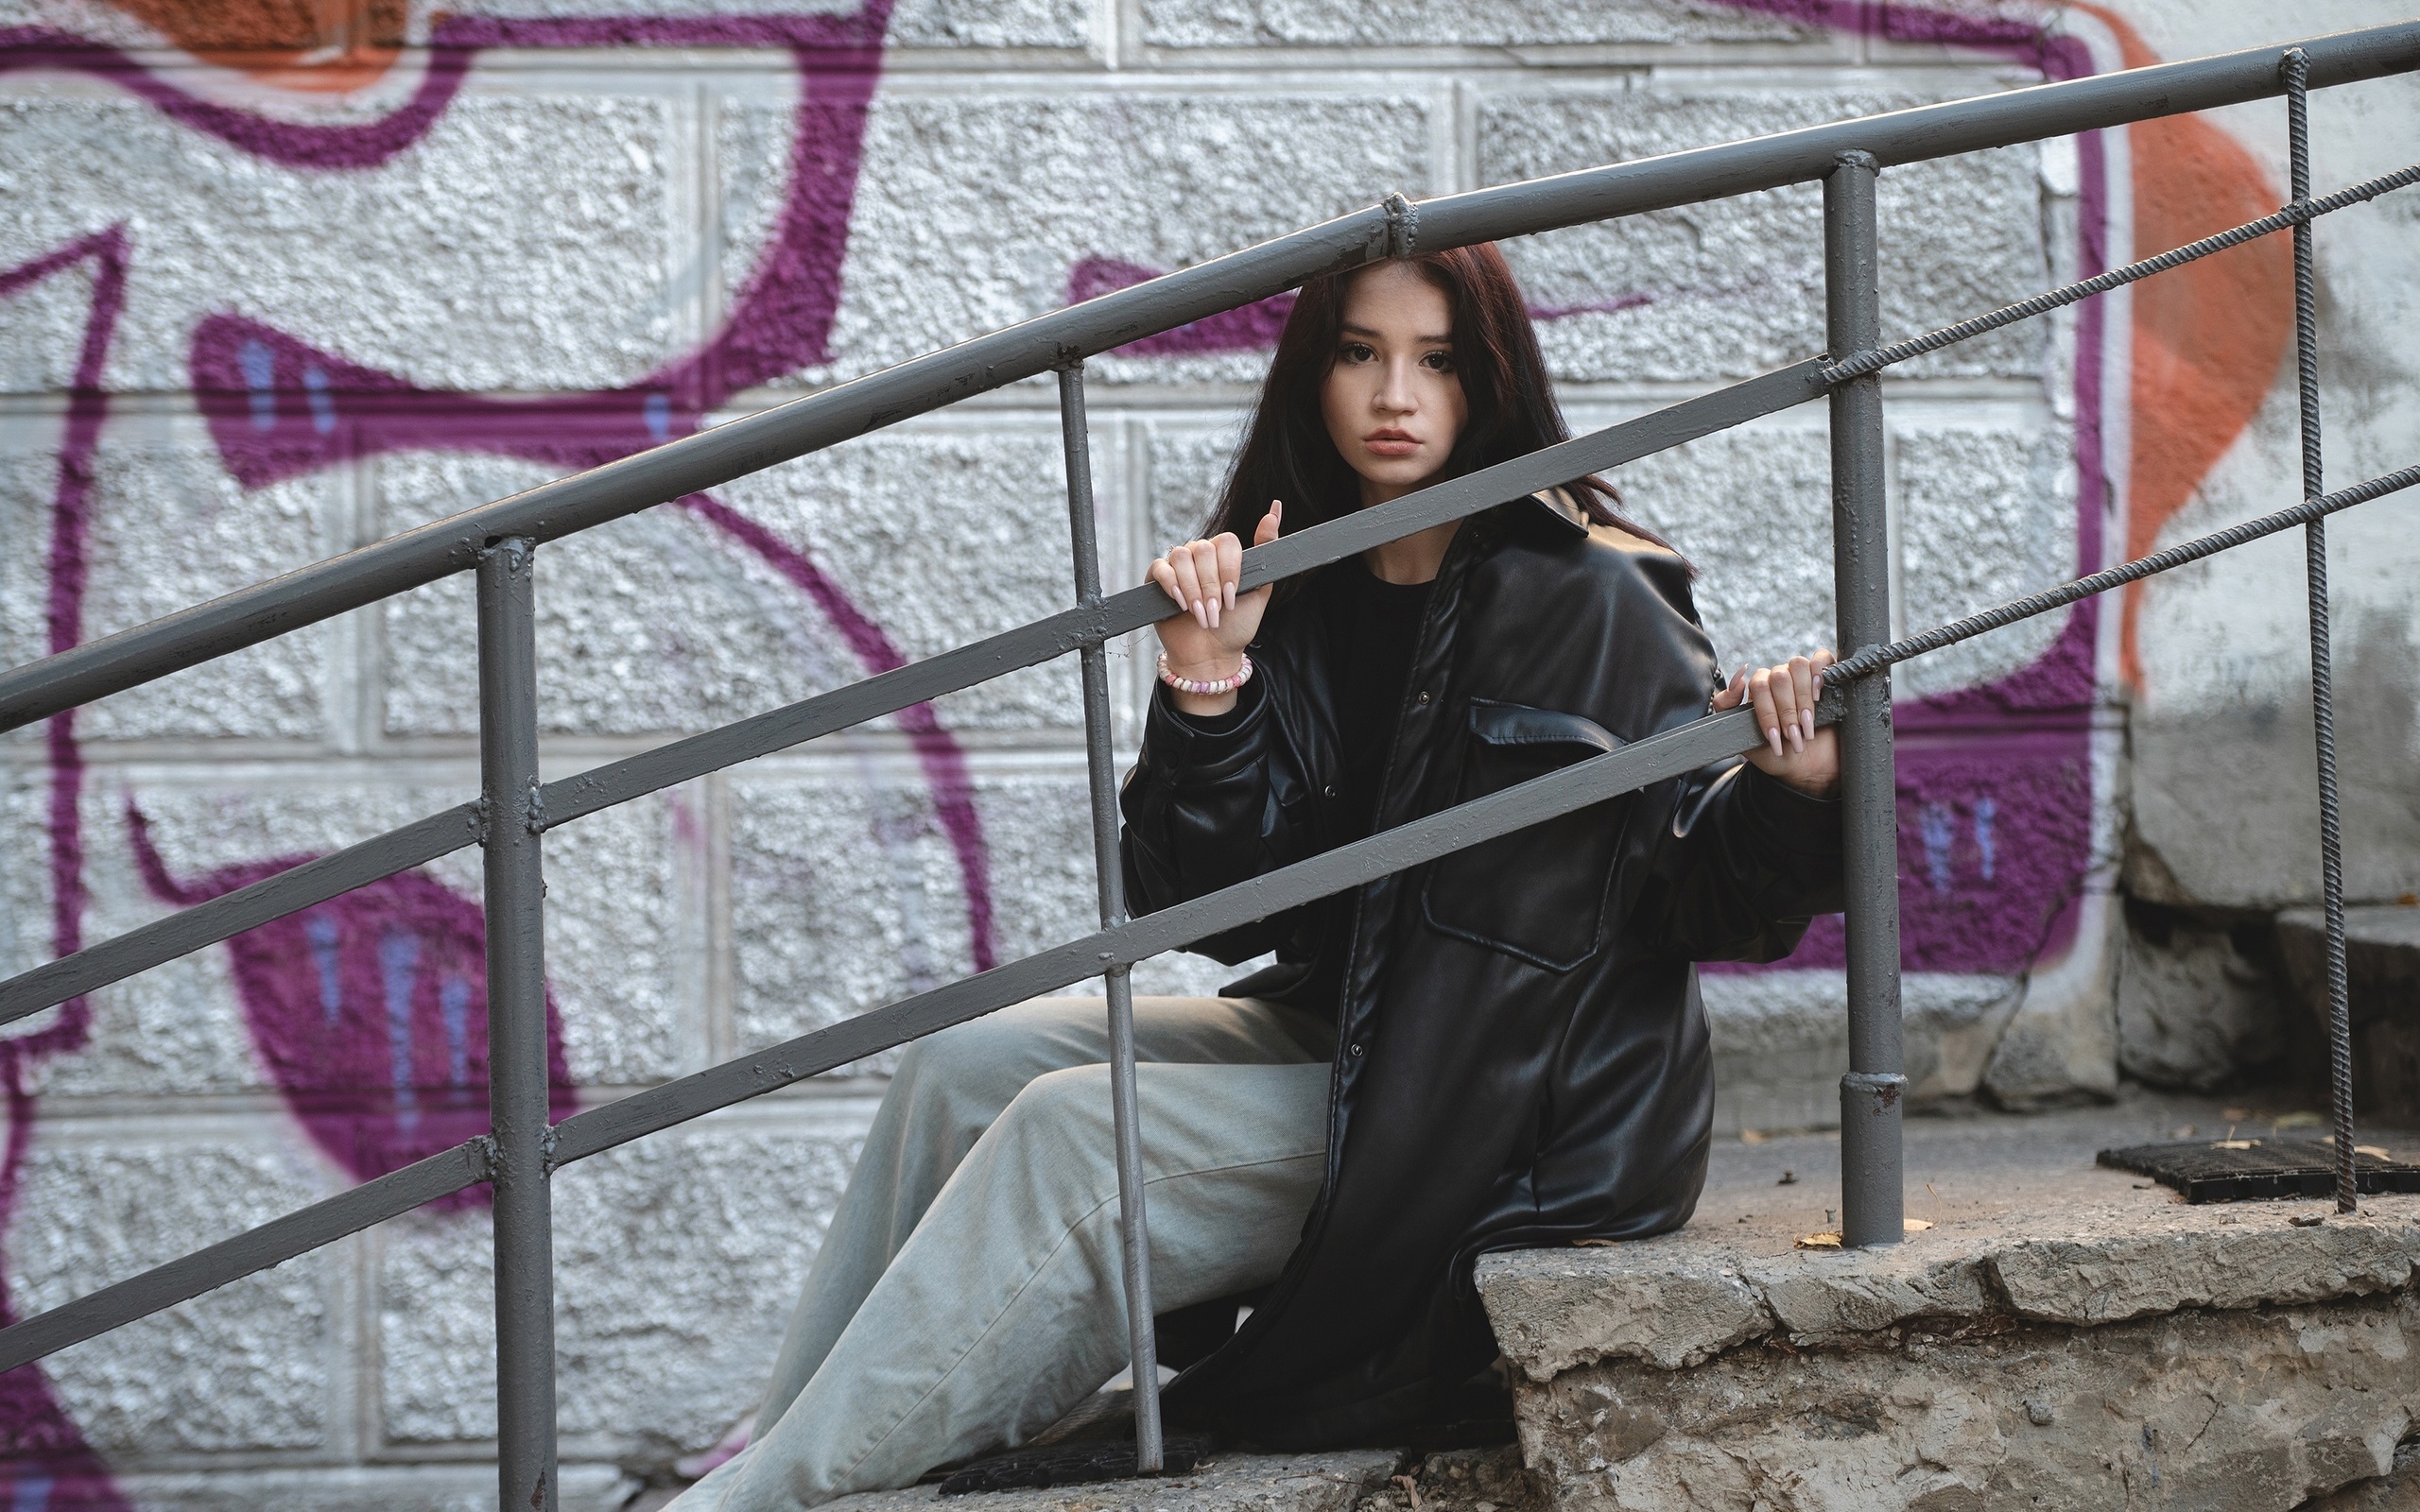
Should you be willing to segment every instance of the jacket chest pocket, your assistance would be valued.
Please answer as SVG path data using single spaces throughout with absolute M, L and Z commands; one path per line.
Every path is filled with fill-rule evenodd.
M 1434 862 L 1423 889 L 1423 909 L 1428 926 L 1556 971 L 1567 971 L 1592 956 L 1603 943 L 1611 874 L 1632 798 L 1626 796 L 1494 838 Z M 1473 700 L 1456 801 L 1469 801 L 1614 750 L 1623 742 L 1594 722 L 1571 713 L 1489 700 Z

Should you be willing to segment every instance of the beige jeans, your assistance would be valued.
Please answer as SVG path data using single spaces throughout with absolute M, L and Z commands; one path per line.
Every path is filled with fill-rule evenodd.
M 752 1444 L 673 1503 L 679 1512 L 793 1512 L 853 1491 L 906 1486 L 932 1467 L 1025 1441 L 1055 1422 L 1128 1363 L 1104 1003 L 1097 999 L 1040 999 L 935 1035 L 909 1047 L 881 1107 L 791 1318 Z M 1332 1025 L 1322 1017 L 1255 1000 L 1137 998 L 1135 1007 L 1140 1107 L 1154 1306 L 1163 1313 L 1269 1283 L 1295 1246 L 1323 1169 Z

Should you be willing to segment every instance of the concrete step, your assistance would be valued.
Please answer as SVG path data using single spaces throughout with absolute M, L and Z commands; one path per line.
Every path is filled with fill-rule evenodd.
M 2137 1177 L 2091 1165 L 2095 1149 L 2194 1131 L 2201 1137 L 2270 1132 L 2244 1110 L 2193 1099 L 2134 1097 L 2110 1109 L 1909 1124 L 1909 1216 L 1932 1225 L 1891 1250 L 1799 1248 L 1838 1215 L 1836 1136 L 1720 1144 L 1705 1202 L 1683 1232 L 1632 1245 L 1497 1255 L 1481 1263 L 1480 1286 L 1507 1356 L 1520 1368 L 1521 1448 L 1560 1512 L 1766 1507 L 1802 1512 L 2152 1504 L 2286 1510 L 2349 1488 L 2396 1496 L 2395 1447 L 2420 1415 L 2420 1196 L 2372 1197 L 2352 1217 L 2308 1200 L 2189 1207 Z M 2420 1153 L 2420 1137 L 2363 1131 L 2402 1157 Z
M 907 1512 L 910 1508 L 959 1508 L 967 1512 L 1352 1512 L 1360 1500 L 1387 1483 L 1398 1457 L 1390 1451 L 1362 1451 L 1322 1455 L 1222 1455 L 1201 1465 L 1194 1473 L 1040 1489 L 978 1493 L 943 1499 L 932 1485 L 845 1497 L 828 1504 L 833 1512 Z

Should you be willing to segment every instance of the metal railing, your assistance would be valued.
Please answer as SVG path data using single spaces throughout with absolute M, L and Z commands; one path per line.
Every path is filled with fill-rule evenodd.
M 493 1184 L 501 1507 L 556 1505 L 550 1174 L 565 1164 L 1095 974 L 1106 978 L 1139 1469 L 1158 1469 L 1160 1448 L 1128 974 L 1134 962 L 1751 749 L 1761 742 L 1749 709 L 1725 712 L 1140 919 L 1127 919 L 1119 873 L 1106 643 L 1167 614 L 1157 588 L 1101 591 L 1091 492 L 1082 363 L 1099 352 L 1369 262 L 1814 180 L 1824 183 L 1828 352 L 1253 548 L 1242 558 L 1245 590 L 1814 399 L 1830 401 L 1840 662 L 1828 671 L 1818 718 L 1843 726 L 1851 1072 L 1841 1080 L 1844 1242 L 1873 1246 L 1901 1239 L 1899 951 L 1890 666 L 2296 524 L 2308 530 L 2339 1207 L 2355 1205 L 2342 911 L 2328 662 L 2324 517 L 2420 482 L 2420 466 L 2323 493 L 2310 249 L 2313 218 L 2420 180 L 2420 164 L 2313 200 L 2309 194 L 2306 91 L 2420 70 L 2420 21 L 1962 100 L 1414 203 L 1402 197 L 458 515 L 97 642 L 0 673 L 0 730 L 21 726 L 461 571 L 477 575 L 481 798 L 233 891 L 0 983 L 2 1024 L 473 844 L 484 846 L 492 1132 L 0 1331 L 0 1370 L 13 1368 L 485 1180 Z M 1072 652 L 1080 654 L 1101 925 L 1099 932 L 548 1125 L 541 850 L 547 830 L 658 790 Z M 552 783 L 538 778 L 533 577 L 540 545 L 1027 377 L 1058 372 L 1078 602 L 1068 610 L 971 644 Z M 1880 369 L 2290 227 L 2294 237 L 2304 499 L 2293 507 L 1900 641 L 1890 641 Z M 1910 340 L 1880 344 L 1875 182 L 1883 168 L 2279 95 L 2289 98 L 2293 199 L 2269 217 Z

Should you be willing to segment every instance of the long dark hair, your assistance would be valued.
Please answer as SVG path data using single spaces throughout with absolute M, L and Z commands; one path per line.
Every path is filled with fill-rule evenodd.
M 1332 443 L 1322 415 L 1320 392 L 1338 352 L 1348 282 L 1359 269 L 1316 279 L 1304 286 L 1287 318 L 1247 432 L 1204 534 L 1233 531 L 1248 544 L 1273 497 L 1285 503 L 1282 529 L 1290 534 L 1358 507 L 1358 479 Z M 1414 255 L 1409 265 L 1444 293 L 1452 311 L 1452 357 L 1467 402 L 1468 417 L 1441 476 L 1455 477 L 1568 439 L 1569 433 L 1551 387 L 1524 300 L 1501 251 L 1491 242 Z M 1618 512 L 1619 495 L 1610 484 L 1591 474 L 1562 485 L 1593 520 L 1668 548 L 1669 543 Z

